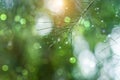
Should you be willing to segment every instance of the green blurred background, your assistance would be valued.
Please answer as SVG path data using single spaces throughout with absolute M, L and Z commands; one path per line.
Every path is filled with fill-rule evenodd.
M 0 80 L 120 80 L 120 66 L 119 68 L 120 62 L 119 63 L 120 56 L 120 38 L 119 40 L 120 32 L 120 9 L 119 0 L 61 0 L 0 0 Z

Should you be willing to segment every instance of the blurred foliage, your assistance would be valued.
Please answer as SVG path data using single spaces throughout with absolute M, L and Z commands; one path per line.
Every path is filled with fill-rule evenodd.
M 86 79 L 80 75 L 79 79 L 77 78 L 76 77 L 77 73 L 74 73 L 74 69 L 77 69 L 77 58 L 74 54 L 73 52 L 72 41 L 72 37 L 74 38 L 72 31 L 74 31 L 75 30 L 77 34 L 82 34 L 88 42 L 90 46 L 91 51 L 94 52 L 95 45 L 99 42 L 103 42 L 106 38 L 111 32 L 112 28 L 120 23 L 120 14 L 119 16 L 120 9 L 119 0 L 96 0 L 91 4 L 90 5 L 91 0 L 65 0 L 69 8 L 65 13 L 64 15 L 54 15 L 48 10 L 44 8 L 44 0 L 0 0 L 0 80 L 97 80 L 97 79 L 99 75 L 99 69 L 98 72 L 94 77 L 90 79 Z M 49 35 L 41 36 L 37 34 L 36 33 L 35 28 L 36 20 L 36 16 L 43 12 L 44 13 L 48 13 L 51 18 L 53 19 L 54 27 L 52 31 Z M 55 27 L 57 26 L 63 26 L 61 27 Z

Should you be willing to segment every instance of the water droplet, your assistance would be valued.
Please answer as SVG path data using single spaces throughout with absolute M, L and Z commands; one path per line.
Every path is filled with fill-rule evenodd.
M 76 63 L 76 58 L 75 57 L 71 57 L 69 60 L 69 62 L 73 64 L 74 63 Z
M 69 17 L 65 17 L 64 20 L 65 23 L 70 23 L 71 22 L 71 18 Z

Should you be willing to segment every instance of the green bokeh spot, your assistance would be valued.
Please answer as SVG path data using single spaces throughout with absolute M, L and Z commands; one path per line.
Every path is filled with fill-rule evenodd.
M 76 63 L 76 58 L 75 57 L 71 57 L 69 60 L 69 62 L 73 64 Z
M 71 18 L 69 17 L 65 17 L 64 20 L 65 23 L 70 23 L 71 22 Z
M 20 19 L 21 17 L 17 15 L 17 17 L 16 15 L 14 20 L 17 22 L 21 20 Z
M 84 21 L 84 26 L 87 28 L 91 27 L 90 26 L 90 22 L 88 21 Z
M 39 43 L 34 43 L 33 47 L 35 48 L 33 49 L 37 49 L 41 48 L 41 47 Z
M 8 71 L 8 65 L 3 65 L 2 68 L 3 71 Z
M 26 24 L 26 19 L 22 18 L 21 20 L 20 18 L 20 22 L 23 26 L 23 24 Z
M 5 21 L 7 19 L 7 15 L 3 13 L 3 14 L 0 15 L 0 19 L 3 21 Z
M 28 75 L 28 72 L 25 68 L 22 72 L 22 73 L 24 76 Z

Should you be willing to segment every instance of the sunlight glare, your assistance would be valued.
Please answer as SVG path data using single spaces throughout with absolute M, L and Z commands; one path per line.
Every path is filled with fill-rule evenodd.
M 58 14 L 59 14 L 63 13 L 64 9 L 64 1 L 62 0 L 48 0 L 50 1 L 46 0 L 48 1 L 45 0 L 45 4 L 46 8 L 47 8 L 52 12 Z

